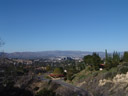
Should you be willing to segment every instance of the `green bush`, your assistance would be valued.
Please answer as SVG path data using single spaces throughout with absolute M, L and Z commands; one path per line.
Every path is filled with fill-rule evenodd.
M 104 78 L 107 79 L 111 79 L 115 76 L 117 75 L 117 68 L 112 68 L 112 69 L 104 73 Z
M 62 68 L 55 68 L 53 74 L 63 74 L 64 73 Z
M 108 72 L 104 74 L 104 78 L 107 79 L 112 79 L 115 75 L 115 73 L 113 72 Z
M 44 77 L 47 79 L 51 79 L 51 77 L 47 76 Z
M 51 67 L 50 66 L 46 66 L 46 71 L 50 71 L 51 69 Z
M 71 81 L 73 78 L 72 79 L 73 75 L 72 73 L 68 73 L 67 75 L 67 79 Z
M 126 74 L 128 71 L 128 66 L 122 66 L 118 69 L 118 73 L 121 74 Z
M 93 67 L 89 66 L 87 68 L 88 71 L 93 71 Z

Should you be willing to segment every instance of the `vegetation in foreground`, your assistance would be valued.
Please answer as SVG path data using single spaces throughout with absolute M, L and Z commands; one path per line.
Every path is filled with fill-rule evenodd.
M 128 79 L 127 75 L 128 69 L 128 52 L 125 52 L 123 56 L 122 57 L 116 52 L 114 52 L 112 56 L 108 55 L 106 50 L 106 58 L 104 60 L 105 64 L 104 65 L 103 70 L 99 70 L 101 66 L 99 65 L 104 62 L 103 61 L 99 59 L 98 55 L 94 54 L 92 56 L 90 55 L 84 57 L 84 61 L 87 65 L 87 67 L 85 69 L 78 73 L 74 75 L 74 78 L 69 82 L 79 87 L 83 88 L 89 92 L 90 92 L 95 96 L 127 96 L 128 92 L 128 85 L 127 87 L 128 82 L 127 79 Z M 98 62 L 94 64 L 95 61 L 99 61 Z
M 126 74 L 128 71 L 128 52 L 125 52 L 123 56 L 121 56 L 116 52 L 113 53 L 113 55 L 108 54 L 106 50 L 106 57 L 103 59 L 101 59 L 99 55 L 96 53 L 91 54 L 93 55 L 88 55 L 84 57 L 82 62 L 76 62 L 73 60 L 69 60 L 62 62 L 66 64 L 71 64 L 68 66 L 56 67 L 52 68 L 51 66 L 47 66 L 46 68 L 46 72 L 52 72 L 56 75 L 61 75 L 65 76 L 64 80 L 67 81 L 68 81 L 73 84 L 83 88 L 88 91 L 91 91 L 94 95 L 95 96 L 105 96 L 106 94 L 110 96 L 116 96 L 113 94 L 116 94 L 118 96 L 116 91 L 114 89 L 110 92 L 106 91 L 111 87 L 113 87 L 110 85 L 113 85 L 112 82 L 110 84 L 106 81 L 105 85 L 101 87 L 100 85 L 99 87 L 99 81 L 102 80 L 108 80 L 112 81 L 114 77 L 118 74 Z M 16 87 L 12 87 L 12 90 L 9 91 L 10 85 L 9 75 L 14 78 L 13 81 L 17 80 L 17 79 L 13 77 L 20 76 L 31 75 L 32 77 L 32 73 L 35 72 L 33 76 L 44 71 L 38 70 L 40 71 L 35 71 L 34 68 L 35 66 L 28 67 L 25 65 L 20 64 L 19 66 L 15 66 L 12 64 L 10 64 L 5 71 L 5 77 L 6 77 L 3 83 L 2 82 L 3 86 L 0 88 L 2 89 L 1 94 L 5 94 L 3 96 L 9 95 L 6 93 L 3 92 L 7 92 L 9 93 L 10 94 L 14 94 L 11 96 L 16 96 L 20 91 L 24 94 L 23 96 L 26 96 L 33 95 L 30 91 L 23 89 L 17 88 L 17 92 L 15 88 Z M 46 88 L 37 92 L 36 96 L 44 96 L 42 95 L 49 96 L 55 96 L 55 92 Z M 126 92 L 122 91 L 123 93 L 120 92 L 121 95 L 124 96 L 127 91 Z M 123 86 L 124 90 L 127 89 L 127 86 Z M 67 70 L 67 72 L 63 71 L 66 70 Z M 123 85 L 118 85 L 121 86 Z M 9 92 L 11 92 L 13 93 L 10 93 Z M 22 94 L 20 95 L 21 96 L 22 96 Z M 6 88 L 5 86 L 6 84 Z M 102 88 L 102 92 L 101 90 Z M 16 92 L 12 92 L 14 91 Z M 104 91 L 104 95 L 103 93 Z M 101 69 L 103 70 L 100 70 Z M 111 94 L 113 95 L 110 95 Z

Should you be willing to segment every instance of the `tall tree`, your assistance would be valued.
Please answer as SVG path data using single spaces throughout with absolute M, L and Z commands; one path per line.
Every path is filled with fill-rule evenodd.
M 106 69 L 108 70 L 112 68 L 112 57 L 109 55 L 107 59 L 107 62 L 105 64 Z
M 99 70 L 99 67 L 101 63 L 101 59 L 99 55 L 98 54 L 94 52 L 92 56 L 93 58 L 93 66 L 95 70 Z
M 113 67 L 117 67 L 118 64 L 119 66 L 120 60 L 120 54 L 116 53 L 118 52 L 113 52 L 113 53 L 112 57 L 111 55 L 107 55 L 105 61 L 105 65 L 107 70 L 111 69 Z M 106 54 L 107 54 L 107 53 L 106 52 Z
M 128 62 L 128 52 L 124 52 L 123 61 Z
M 120 54 L 119 54 L 116 52 L 114 52 L 113 55 L 113 63 L 115 63 L 119 64 L 120 60 Z
M 107 50 L 105 50 L 105 63 L 108 63 L 109 56 Z

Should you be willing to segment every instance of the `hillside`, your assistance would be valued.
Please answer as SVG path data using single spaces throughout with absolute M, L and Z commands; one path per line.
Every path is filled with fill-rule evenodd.
M 112 70 L 106 71 L 108 70 L 98 71 L 92 71 L 94 72 L 88 71 L 88 68 L 75 75 L 75 77 L 72 81 L 72 85 L 73 84 L 84 89 L 93 94 L 93 96 L 128 96 L 128 63 L 124 63 L 124 64 L 117 65 L 119 66 L 111 69 Z

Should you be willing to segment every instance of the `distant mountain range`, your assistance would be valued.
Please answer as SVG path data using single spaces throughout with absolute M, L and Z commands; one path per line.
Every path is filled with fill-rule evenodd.
M 5 53 L 5 56 L 9 58 L 17 58 L 28 59 L 43 58 L 58 57 L 63 57 L 61 56 L 68 57 L 82 57 L 88 55 L 90 55 L 94 52 L 84 51 L 43 51 L 39 52 L 19 52 L 9 53 Z M 105 56 L 105 52 L 95 52 L 98 53 L 100 57 L 104 58 Z M 121 56 L 123 53 L 124 52 L 120 52 Z

